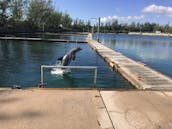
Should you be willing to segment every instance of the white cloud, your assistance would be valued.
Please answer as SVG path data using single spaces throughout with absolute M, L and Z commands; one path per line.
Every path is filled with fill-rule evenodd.
M 125 17 L 113 16 L 102 17 L 101 20 L 101 22 L 110 22 L 114 20 L 118 20 L 120 22 L 125 22 L 139 20 L 143 19 L 146 17 L 143 15 L 139 15 L 141 16 L 129 16 Z
M 150 5 L 144 8 L 143 11 L 143 12 L 150 13 L 154 13 L 161 14 L 165 15 L 169 17 L 172 17 L 172 7 L 158 6 L 154 4 Z

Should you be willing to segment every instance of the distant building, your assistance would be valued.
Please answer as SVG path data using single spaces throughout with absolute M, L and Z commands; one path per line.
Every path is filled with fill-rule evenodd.
M 161 34 L 161 31 L 155 31 L 156 34 Z

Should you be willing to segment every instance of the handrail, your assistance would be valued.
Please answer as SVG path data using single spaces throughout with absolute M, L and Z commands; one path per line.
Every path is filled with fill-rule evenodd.
M 72 69 L 94 69 L 94 84 L 93 82 L 94 86 L 94 89 L 96 87 L 97 77 L 97 67 L 95 66 L 55 66 L 45 65 L 41 65 L 41 85 L 40 83 L 39 87 L 44 87 L 45 86 L 44 81 L 44 68 L 49 68 L 49 69 L 53 68 L 57 68 Z

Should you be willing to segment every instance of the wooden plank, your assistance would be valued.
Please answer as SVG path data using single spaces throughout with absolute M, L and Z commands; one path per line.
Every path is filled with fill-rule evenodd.
M 112 69 L 114 69 L 119 72 L 130 82 L 137 88 L 139 89 L 143 89 L 166 90 L 172 90 L 172 78 L 169 77 L 149 67 L 144 64 L 133 60 L 116 51 L 111 49 L 100 43 L 96 41 L 91 38 L 90 34 L 89 33 L 87 40 L 88 44 L 107 62 Z

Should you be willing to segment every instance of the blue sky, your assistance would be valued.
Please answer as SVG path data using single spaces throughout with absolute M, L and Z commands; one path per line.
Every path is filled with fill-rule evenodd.
M 172 25 L 172 0 L 53 0 L 53 2 L 55 9 L 61 11 L 69 13 L 72 18 L 77 18 L 87 20 L 91 20 L 89 19 L 94 18 L 101 17 L 101 21 L 104 22 L 110 21 L 114 19 L 118 19 L 121 23 L 128 22 L 126 23 L 131 23 L 132 21 L 139 22 L 156 22 L 160 24 L 165 24 L 170 23 L 168 24 Z

